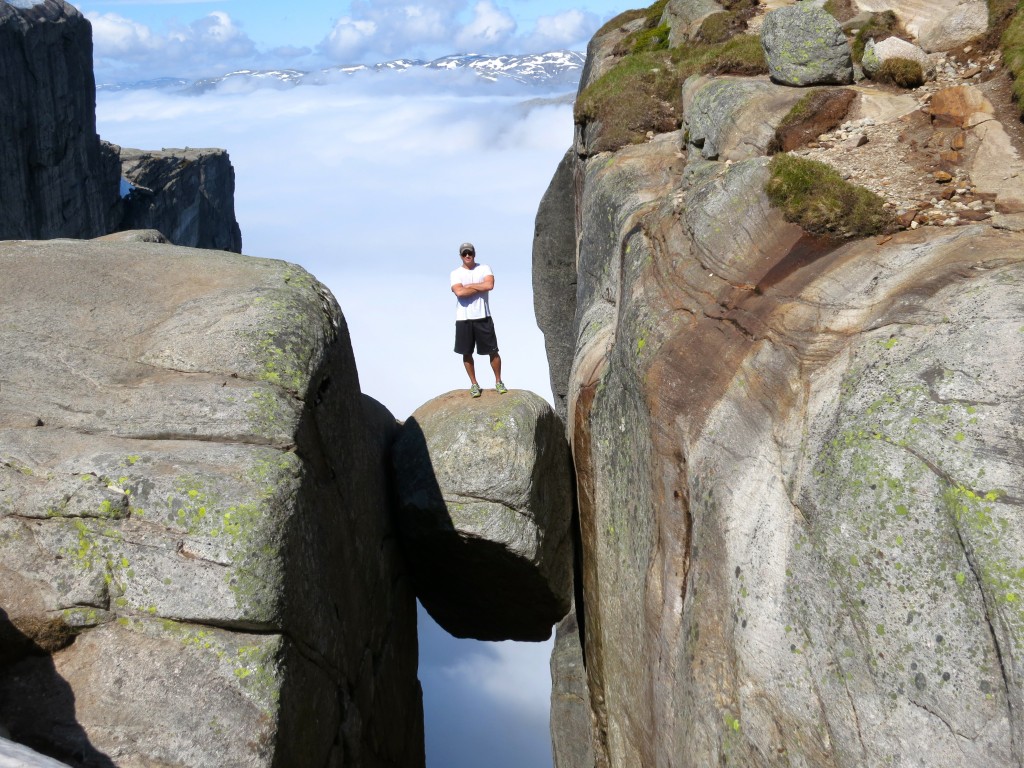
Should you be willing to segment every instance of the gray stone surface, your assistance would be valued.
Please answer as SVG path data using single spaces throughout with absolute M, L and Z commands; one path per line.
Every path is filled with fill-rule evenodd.
M 123 202 L 123 213 L 119 229 L 130 230 L 154 229 L 164 234 L 171 243 L 184 246 L 231 251 L 239 254 L 242 249 L 241 233 L 234 212 L 234 171 L 227 152 L 221 149 L 169 149 L 150 151 L 122 148 L 120 154 L 123 176 L 137 187 Z
M 577 278 L 576 273 L 575 178 L 580 171 L 580 162 L 574 152 L 569 150 L 559 165 L 540 204 L 535 224 L 532 274 L 535 316 L 539 327 L 545 335 L 546 350 L 552 391 L 557 412 L 564 421 L 566 414 L 566 395 L 573 351 L 572 340 L 556 331 L 571 326 L 575 315 Z
M 575 611 L 571 611 L 557 626 L 550 665 L 552 685 L 551 698 L 551 727 L 553 760 L 555 768 L 594 768 L 598 765 L 593 743 L 593 727 L 588 686 L 580 636 L 580 630 Z
M 853 72 L 851 50 L 839 22 L 825 10 L 804 2 L 770 11 L 765 15 L 761 30 L 761 38 L 771 77 L 774 81 L 790 86 L 804 86 L 820 84 L 848 84 L 853 82 Z
M 3 79 L 3 97 L 0 101 L 0 199 L 4 208 L 0 215 L 0 240 L 66 237 L 94 237 L 105 233 L 118 201 L 118 164 L 116 155 L 101 147 L 95 123 L 95 84 L 93 78 L 91 24 L 72 6 L 60 0 L 51 0 L 22 8 L 0 2 L 0 69 Z
M 415 608 L 389 519 L 385 456 L 396 421 L 360 395 L 345 322 L 330 292 L 298 267 L 279 262 L 152 243 L 55 240 L 0 243 L 0 344 L 6 361 L 0 376 L 0 649 L 0 722 L 16 740 L 81 765 L 269 766 L 278 764 L 415 766 L 423 764 L 422 725 L 416 667 Z
M 490 640 L 544 640 L 569 609 L 572 591 L 572 541 L 570 530 L 573 501 L 571 461 L 562 423 L 546 401 L 532 393 L 514 389 L 504 396 L 490 391 L 475 400 L 459 389 L 424 404 L 404 423 L 392 451 L 399 510 L 399 528 L 420 601 L 436 622 L 454 636 Z
M 1012 213 L 994 217 L 994 226 L 930 227 L 847 243 L 818 239 L 785 222 L 764 198 L 765 158 L 707 161 L 690 145 L 688 159 L 679 158 L 679 144 L 657 141 L 585 160 L 572 192 L 578 247 L 576 316 L 571 328 L 544 328 L 549 340 L 576 345 L 566 398 L 582 536 L 583 649 L 579 656 L 561 631 L 552 657 L 555 765 L 664 766 L 1021 765 L 1022 596 L 1024 464 L 1020 441 L 1024 313 L 1024 237 Z M 934 94 L 929 107 L 936 122 L 1002 131 L 989 106 L 965 88 Z M 994 140 L 985 152 L 967 143 L 964 164 L 994 189 L 984 172 L 997 157 L 1010 174 L 1019 160 L 1006 144 Z M 709 120 L 703 139 L 744 147 L 743 126 L 758 123 L 730 116 L 731 129 Z M 588 696 L 592 740 L 577 704 Z M 992 194 L 1012 211 L 1015 199 L 1009 190 Z M 573 678 L 585 658 L 586 688 Z M 683 95 L 688 100 L 701 86 L 694 80 Z
M 865 73 L 872 77 L 886 60 L 894 58 L 905 59 L 918 62 L 927 79 L 933 78 L 935 73 L 934 65 L 928 55 L 918 46 L 896 37 L 891 37 L 876 43 L 870 39 L 865 47 L 861 63 Z
M 797 101 L 805 94 L 793 88 L 774 84 L 764 79 L 725 77 L 694 76 L 687 79 L 683 88 L 684 134 L 687 138 L 690 151 L 706 159 L 739 161 L 766 154 L 779 124 Z

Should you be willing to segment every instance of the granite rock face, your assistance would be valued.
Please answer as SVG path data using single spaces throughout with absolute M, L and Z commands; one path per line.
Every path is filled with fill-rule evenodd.
M 916 38 L 923 49 L 928 52 L 945 51 L 966 43 L 986 33 L 988 29 L 988 6 L 984 0 L 854 0 L 856 5 L 864 11 L 879 12 L 890 10 L 896 14 L 908 32 Z
M 0 217 L 0 239 L 35 239 L 61 237 L 93 237 L 105 234 L 118 202 L 119 169 L 117 156 L 102 146 L 96 131 L 91 26 L 76 8 L 60 0 L 49 0 L 33 5 L 0 3 L 0 68 L 4 82 L 4 97 L 0 101 L 0 198 L 4 205 Z
M 770 97 L 762 82 L 694 78 L 684 89 L 689 143 L 682 131 L 560 167 L 538 214 L 538 229 L 553 228 L 548 243 L 573 231 L 577 250 L 543 271 L 576 262 L 575 320 L 543 323 L 551 367 L 564 366 L 566 344 L 574 346 L 566 394 L 567 429 L 575 464 L 582 544 L 577 624 L 562 622 L 553 656 L 552 732 L 557 766 L 1021 765 L 1024 760 L 1022 579 L 1024 468 L 1020 430 L 1024 389 L 1024 234 L 1000 223 L 914 229 L 865 240 L 835 241 L 810 236 L 772 207 L 763 191 L 770 172 L 761 136 L 780 110 L 757 107 Z M 1001 161 L 1005 186 L 1021 161 L 982 95 L 967 88 L 936 92 L 922 120 L 968 132 L 963 164 L 972 182 L 1014 218 L 1019 187 L 996 187 L 992 172 Z M 566 205 L 553 190 L 572 195 L 572 219 L 554 221 Z
M 848 84 L 854 82 L 851 50 L 840 24 L 830 13 L 808 2 L 803 2 L 770 11 L 765 17 L 761 30 L 761 39 L 771 78 L 782 85 L 803 86 L 821 84 Z
M 441 396 L 420 407 L 402 427 L 392 452 L 397 496 L 399 528 L 420 601 L 436 622 L 454 636 L 490 640 L 543 640 L 551 636 L 552 626 L 568 613 L 572 591 L 572 543 L 570 525 L 573 507 L 571 463 L 562 422 L 543 398 L 518 389 L 501 396 L 490 392 L 475 400 L 461 390 Z
M 241 233 L 234 212 L 234 171 L 227 152 L 221 149 L 170 149 L 151 151 L 122 148 L 120 154 L 123 177 L 136 187 L 123 201 L 123 214 L 118 228 L 124 230 L 156 229 L 175 245 L 230 251 L 240 254 L 242 249 Z
M 56 240 L 0 244 L 1 347 L 6 359 L 0 382 L 0 722 L 14 740 L 75 765 L 423 765 L 423 748 L 413 600 L 390 523 L 385 451 L 397 425 L 389 413 L 361 396 L 343 317 L 330 293 L 300 268 L 280 262 L 150 243 Z

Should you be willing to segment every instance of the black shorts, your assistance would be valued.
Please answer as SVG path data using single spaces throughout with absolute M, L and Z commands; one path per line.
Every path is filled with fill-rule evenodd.
M 456 321 L 455 341 L 454 352 L 463 355 L 472 355 L 475 341 L 477 355 L 491 355 L 499 353 L 492 317 L 487 317 L 475 320 Z

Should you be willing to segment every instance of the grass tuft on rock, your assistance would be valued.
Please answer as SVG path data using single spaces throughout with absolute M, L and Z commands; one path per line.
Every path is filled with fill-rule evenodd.
M 858 31 L 851 46 L 853 60 L 859 63 L 862 59 L 865 48 L 869 39 L 873 39 L 877 43 L 892 36 L 906 37 L 896 15 L 893 11 L 885 11 L 872 15 L 870 20 Z
M 1024 119 L 1024 0 L 1021 0 L 1007 18 L 1005 30 L 1001 36 L 1000 45 L 1004 63 L 1010 73 L 1013 80 L 1012 87 L 1013 96 L 1016 102 L 1022 119 Z
M 884 61 L 872 77 L 877 82 L 892 84 L 905 89 L 916 88 L 924 84 L 925 76 L 921 66 L 917 61 L 895 57 Z
M 586 88 L 577 100 L 574 112 L 576 123 L 583 125 L 593 122 L 601 122 L 601 140 L 595 151 L 609 151 L 645 141 L 648 132 L 662 133 L 678 129 L 682 115 L 682 82 L 692 74 L 762 74 L 768 72 L 759 38 L 744 33 L 719 44 L 694 43 L 667 50 L 640 51 L 624 56 L 607 72 Z
M 811 234 L 847 238 L 867 237 L 890 229 L 894 221 L 892 213 L 884 208 L 882 199 L 868 190 L 845 181 L 835 169 L 823 163 L 779 153 L 769 163 L 770 178 L 764 189 L 771 203 L 782 210 L 786 220 L 797 224 Z
M 847 21 L 856 15 L 857 9 L 851 0 L 826 0 L 822 8 L 842 23 Z

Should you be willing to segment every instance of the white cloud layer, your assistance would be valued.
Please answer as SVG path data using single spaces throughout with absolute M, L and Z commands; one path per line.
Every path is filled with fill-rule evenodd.
M 511 12 L 489 0 L 477 0 L 471 4 L 463 0 L 445 0 L 415 3 L 386 0 L 378 3 L 353 3 L 351 13 L 337 20 L 333 28 L 321 44 L 321 52 L 338 63 L 405 57 L 428 58 L 454 52 L 498 53 L 537 52 L 582 46 L 600 23 L 597 14 L 576 10 L 540 17 L 531 30 L 520 30 Z

